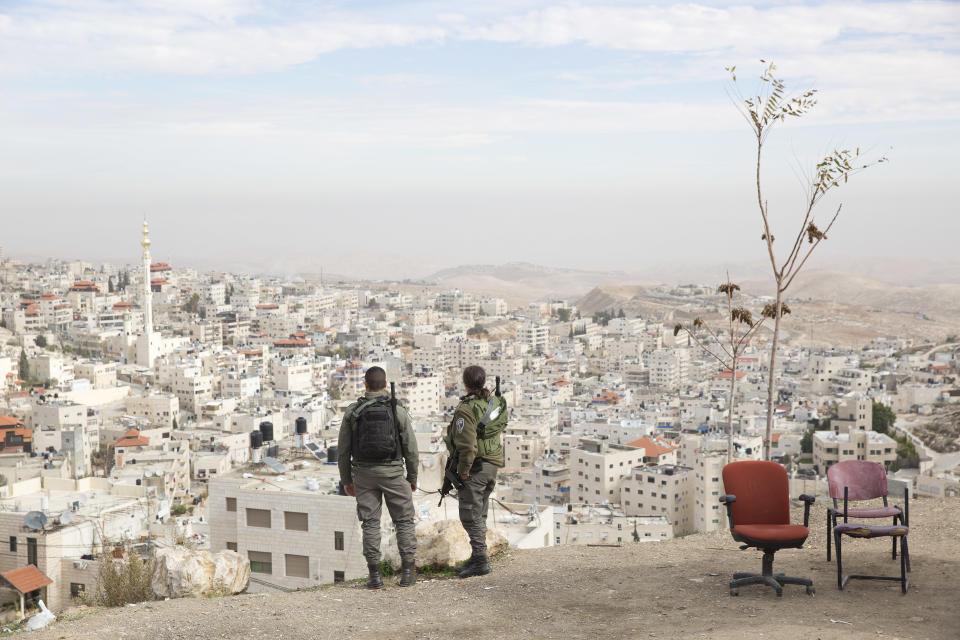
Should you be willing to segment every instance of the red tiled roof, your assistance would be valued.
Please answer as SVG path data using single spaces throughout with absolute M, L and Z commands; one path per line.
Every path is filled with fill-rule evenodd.
M 782 435 L 782 433 L 772 433 L 771 436 L 771 442 L 773 443 L 777 443 Z
M 171 271 L 172 267 L 168 263 L 162 262 L 151 263 L 150 270 L 151 272 L 158 271 Z
M 677 449 L 677 447 L 664 443 L 659 442 L 649 438 L 641 438 L 626 444 L 628 446 L 640 448 L 645 448 L 645 457 L 657 457 L 673 451 Z
M 54 300 L 58 300 L 58 297 L 48 291 L 38 298 L 40 300 L 48 300 L 46 301 Z
M 23 422 L 19 419 L 15 417 L 6 415 L 0 415 L 0 428 L 9 428 L 22 426 Z
M 113 305 L 112 309 L 114 310 L 131 309 L 137 307 L 133 303 L 126 301 L 119 301 Z
M 279 347 L 301 347 L 310 346 L 310 341 L 303 339 L 281 339 L 274 341 L 274 346 Z
M 716 375 L 715 379 L 731 379 L 731 370 L 728 368 L 722 372 Z M 736 371 L 737 380 L 745 377 L 746 373 L 742 371 Z
M 48 577 L 35 566 L 31 564 L 0 574 L 1 577 L 18 591 L 24 594 L 37 590 L 53 583 L 53 580 Z
M 149 437 L 141 436 L 139 431 L 135 429 L 129 429 L 116 443 L 115 447 L 124 447 L 145 446 L 149 446 Z

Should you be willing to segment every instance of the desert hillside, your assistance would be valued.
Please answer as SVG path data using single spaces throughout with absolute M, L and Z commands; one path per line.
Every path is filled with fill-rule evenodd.
M 698 638 L 742 640 L 744 636 L 788 639 L 857 640 L 883 638 L 956 640 L 960 621 L 955 582 L 960 568 L 960 500 L 939 501 L 927 499 L 911 502 L 910 548 L 913 568 L 909 592 L 902 596 L 896 583 L 854 581 L 842 592 L 836 589 L 836 564 L 825 562 L 824 504 L 814 505 L 810 536 L 804 549 L 778 552 L 774 570 L 814 579 L 816 596 L 807 596 L 802 587 L 786 586 L 781 599 L 768 587 L 743 587 L 738 598 L 728 595 L 727 583 L 733 571 L 758 571 L 761 554 L 754 550 L 741 551 L 726 531 L 691 536 L 660 543 L 628 543 L 621 547 L 554 547 L 541 550 L 513 551 L 497 559 L 493 575 L 466 580 L 440 579 L 400 589 L 391 578 L 385 589 L 371 593 L 355 583 L 293 593 L 155 602 L 105 611 L 75 610 L 49 628 L 32 636 L 38 640 L 126 638 L 374 639 L 581 638 Z M 846 572 L 893 574 L 900 565 L 890 559 L 888 539 L 851 541 L 844 546 Z M 803 518 L 798 507 L 792 517 Z

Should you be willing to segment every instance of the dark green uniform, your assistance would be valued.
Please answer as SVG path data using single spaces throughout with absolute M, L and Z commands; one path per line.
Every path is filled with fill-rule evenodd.
M 462 397 L 444 439 L 451 456 L 458 455 L 457 474 L 469 474 L 458 494 L 460 520 L 469 537 L 474 556 L 486 555 L 486 522 L 489 505 L 489 497 L 495 486 L 497 470 L 504 466 L 504 453 L 501 437 L 502 430 L 506 424 L 507 409 L 505 400 L 501 397 L 493 397 L 493 407 L 489 400 L 472 394 Z M 490 408 L 492 409 L 482 437 L 478 438 L 477 428 Z

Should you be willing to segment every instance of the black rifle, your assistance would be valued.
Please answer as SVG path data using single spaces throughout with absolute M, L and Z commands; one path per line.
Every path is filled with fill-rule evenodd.
M 457 472 L 459 458 L 459 454 L 456 452 L 449 457 L 444 470 L 444 479 L 440 489 L 440 500 L 438 503 L 438 507 L 442 505 L 443 499 L 455 488 L 458 492 L 463 488 L 464 484 Z

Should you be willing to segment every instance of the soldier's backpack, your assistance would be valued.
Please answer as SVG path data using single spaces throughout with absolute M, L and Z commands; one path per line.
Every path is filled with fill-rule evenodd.
M 396 400 L 391 397 L 372 399 L 362 398 L 352 413 L 354 418 L 352 431 L 351 454 L 356 461 L 373 463 L 394 461 L 402 459 L 402 449 L 400 441 L 399 424 L 396 414 Z

